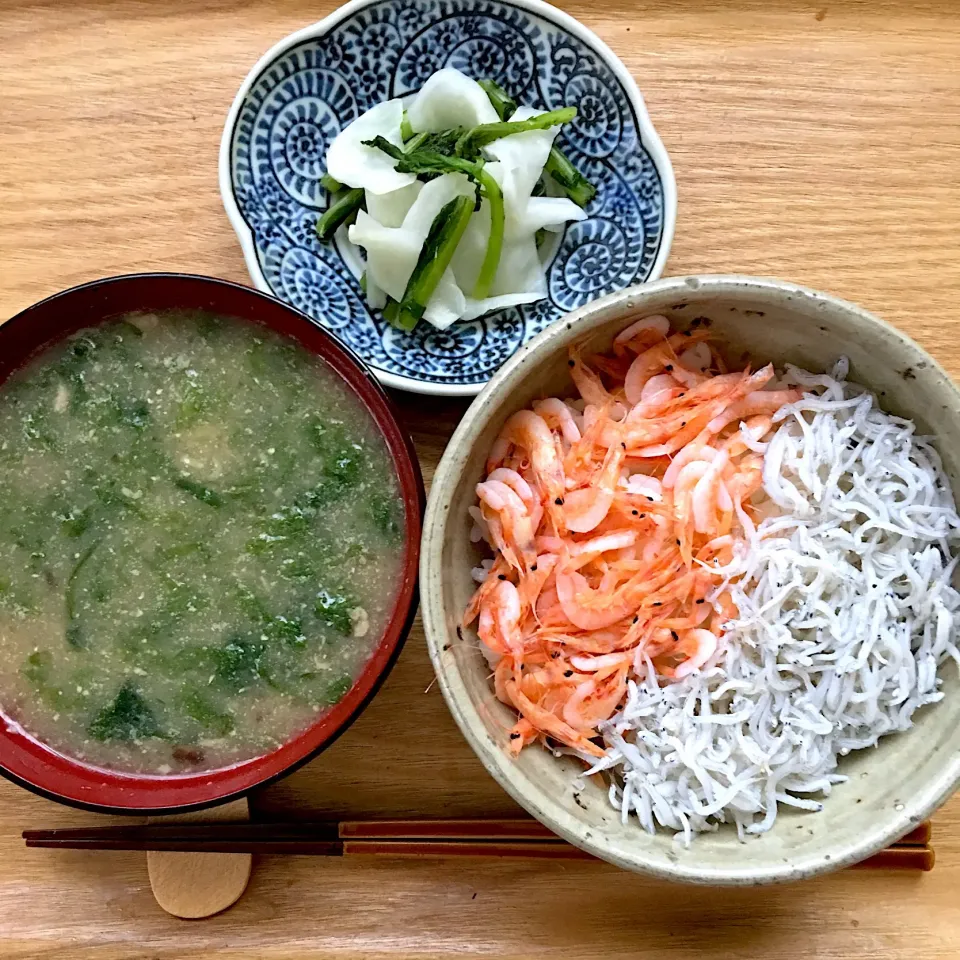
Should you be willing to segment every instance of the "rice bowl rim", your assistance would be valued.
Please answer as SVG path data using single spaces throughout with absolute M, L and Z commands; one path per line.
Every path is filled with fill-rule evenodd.
M 681 302 L 709 314 L 708 300 L 763 302 L 786 312 L 798 304 L 822 318 L 823 331 L 844 321 L 855 326 L 861 343 L 883 342 L 906 363 L 901 375 L 935 382 L 951 401 L 931 431 L 940 445 L 943 420 L 960 421 L 960 392 L 942 367 L 910 338 L 886 322 L 851 302 L 791 282 L 733 274 L 688 276 L 660 280 L 603 297 L 570 314 L 545 330 L 506 362 L 471 405 L 455 431 L 434 474 L 426 512 L 420 564 L 422 615 L 429 654 L 444 698 L 462 733 L 489 773 L 528 812 L 575 846 L 623 868 L 669 880 L 703 884 L 740 886 L 793 881 L 831 872 L 870 857 L 929 817 L 960 785 L 960 734 L 953 737 L 935 774 L 910 786 L 910 791 L 882 819 L 863 810 L 861 829 L 847 842 L 827 842 L 803 855 L 758 865 L 736 855 L 736 848 L 756 850 L 756 840 L 740 846 L 733 832 L 729 863 L 720 867 L 681 862 L 682 858 L 654 854 L 654 840 L 635 821 L 627 824 L 633 835 L 628 846 L 617 838 L 619 815 L 614 830 L 599 829 L 558 797 L 531 780 L 489 733 L 464 681 L 464 664 L 457 659 L 455 625 L 463 611 L 448 609 L 443 585 L 456 575 L 444 555 L 448 538 L 462 536 L 455 524 L 448 525 L 452 503 L 479 437 L 492 422 L 501 422 L 518 407 L 513 395 L 538 367 L 573 343 L 625 322 L 629 316 L 662 311 L 664 303 Z M 827 797 L 820 815 L 826 819 L 832 798 Z

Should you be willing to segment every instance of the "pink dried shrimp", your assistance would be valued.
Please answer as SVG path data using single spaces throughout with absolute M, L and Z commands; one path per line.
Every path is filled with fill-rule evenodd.
M 545 398 L 509 417 L 490 453 L 474 516 L 495 557 L 462 619 L 465 626 L 478 619 L 478 634 L 493 663 L 496 695 L 520 714 L 509 738 L 514 754 L 535 740 L 563 745 L 585 756 L 602 756 L 597 727 L 621 707 L 631 675 L 646 672 L 648 662 L 667 680 L 679 680 L 704 666 L 722 651 L 724 622 L 738 613 L 714 569 L 731 561 L 735 545 L 757 521 L 750 498 L 762 486 L 762 441 L 778 408 L 800 397 L 796 392 L 766 389 L 774 370 L 728 372 L 710 345 L 706 323 L 672 335 L 665 317 L 648 317 L 631 324 L 616 339 L 609 355 L 586 357 L 571 349 L 568 368 L 580 399 Z

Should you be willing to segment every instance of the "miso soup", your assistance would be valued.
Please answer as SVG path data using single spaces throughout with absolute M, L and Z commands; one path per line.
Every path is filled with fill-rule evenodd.
M 249 323 L 197 313 L 135 314 L 73 336 L 11 377 L 0 389 L 0 707 L 31 735 L 63 753 L 104 768 L 161 774 L 217 768 L 267 753 L 291 738 L 345 696 L 382 636 L 400 585 L 405 519 L 392 460 L 371 415 L 331 369 L 294 342 Z

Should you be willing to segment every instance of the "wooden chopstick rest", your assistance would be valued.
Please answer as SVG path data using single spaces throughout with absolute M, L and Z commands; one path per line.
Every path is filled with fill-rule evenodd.
M 214 915 L 230 907 L 240 898 L 248 884 L 252 868 L 252 855 L 248 853 L 213 853 L 150 851 L 146 854 L 149 877 L 153 893 L 159 905 L 170 914 L 185 919 L 198 919 Z M 204 822 L 249 820 L 249 808 L 246 798 L 211 809 L 154 819 L 149 822 Z

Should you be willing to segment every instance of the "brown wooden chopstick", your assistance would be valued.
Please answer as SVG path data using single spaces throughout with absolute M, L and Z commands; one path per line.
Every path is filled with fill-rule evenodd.
M 890 846 L 921 846 L 926 845 L 930 842 L 932 834 L 932 826 L 930 821 L 924 821 L 893 844 Z
M 89 845 L 103 841 L 114 843 L 172 842 L 265 843 L 281 844 L 338 840 L 467 841 L 559 841 L 557 835 L 534 819 L 474 820 L 393 820 L 294 822 L 183 822 L 140 824 L 85 828 L 62 828 L 24 831 L 23 836 L 28 845 L 78 843 Z
M 165 822 L 85 828 L 62 828 L 23 831 L 23 838 L 33 845 L 40 841 L 95 841 L 101 839 L 140 841 L 159 840 L 181 840 L 195 842 L 208 840 L 247 842 L 329 841 L 339 839 L 367 840 L 484 841 L 526 840 L 561 842 L 556 834 L 538 821 L 530 818 L 511 819 L 466 819 L 400 820 L 251 822 L 247 821 L 206 823 L 198 822 Z M 930 822 L 924 822 L 891 846 L 922 846 L 929 843 L 932 834 Z
M 458 819 L 341 821 L 339 825 L 339 837 L 346 839 L 358 839 L 489 840 L 560 840 L 555 833 L 537 820 L 530 818 L 498 819 Z
M 933 848 L 928 846 L 901 846 L 895 845 L 885 849 L 862 861 L 853 865 L 856 868 L 876 869 L 915 870 L 927 872 L 933 869 L 935 864 L 935 852 Z
M 593 855 L 564 842 L 537 842 L 522 841 L 484 844 L 479 842 L 432 842 L 378 841 L 345 841 L 342 855 L 375 855 L 406 858 L 445 857 L 515 858 L 561 860 L 596 860 Z M 930 871 L 935 863 L 934 849 L 926 846 L 891 846 L 871 857 L 854 865 L 858 868 Z
M 377 855 L 395 857 L 479 857 L 572 860 L 594 859 L 591 855 L 563 841 L 537 821 L 529 819 L 501 820 L 445 820 L 323 821 L 319 822 L 157 823 L 86 828 L 61 828 L 23 831 L 26 846 L 97 850 L 212 852 L 332 856 Z M 902 840 L 856 866 L 884 869 L 907 869 L 927 871 L 934 867 L 934 851 L 927 845 L 932 832 L 928 822 L 907 834 Z
M 23 831 L 27 846 L 81 849 L 246 852 L 335 856 L 363 854 L 461 856 L 479 855 L 578 858 L 585 855 L 534 820 L 447 820 L 443 821 L 358 821 L 303 823 L 162 823 Z

